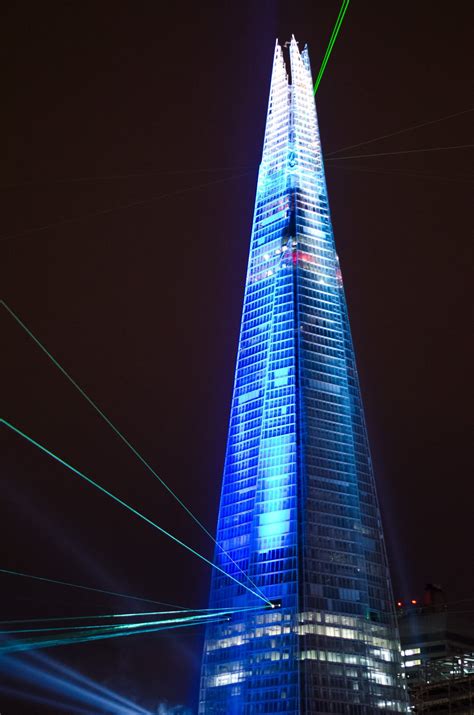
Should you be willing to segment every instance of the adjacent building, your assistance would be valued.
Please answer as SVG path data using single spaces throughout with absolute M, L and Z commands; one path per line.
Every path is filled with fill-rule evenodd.
M 414 713 L 427 713 L 469 715 L 474 715 L 474 625 L 469 602 L 448 603 L 441 588 L 430 583 L 425 589 L 423 600 L 413 599 L 407 603 L 397 602 L 398 618 L 402 652 L 402 662 Z

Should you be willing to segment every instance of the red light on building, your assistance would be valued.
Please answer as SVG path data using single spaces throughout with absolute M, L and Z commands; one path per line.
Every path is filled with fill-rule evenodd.
M 413 605 L 417 605 L 417 600 L 415 599 L 411 599 L 411 604 Z
M 397 601 L 397 607 L 401 607 L 403 606 L 403 602 L 401 601 Z

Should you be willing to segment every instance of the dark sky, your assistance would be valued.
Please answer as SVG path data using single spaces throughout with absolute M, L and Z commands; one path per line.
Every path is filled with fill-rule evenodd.
M 217 1 L 200 3 L 71 3 L 7 3 L 1 22 L 2 69 L 1 254 L 2 296 L 211 531 L 216 519 L 254 197 L 275 38 L 308 42 L 314 74 L 319 67 L 340 2 Z M 430 581 L 444 585 L 450 600 L 473 597 L 472 529 L 473 501 L 470 434 L 472 357 L 468 344 L 471 262 L 472 150 L 462 149 L 327 162 L 327 179 L 335 233 L 345 283 L 396 595 L 413 597 Z M 195 607 L 205 607 L 210 573 L 206 566 L 6 430 L 2 430 L 2 567 Z M 474 107 L 468 53 L 472 43 L 467 0 L 450 6 L 425 0 L 379 3 L 353 0 L 316 99 L 325 153 Z M 209 557 L 213 546 L 5 312 L 1 310 L 3 402 L 6 417 Z M 202 632 L 191 634 L 149 636 L 58 649 L 48 654 L 151 708 L 161 700 L 196 706 Z M 140 603 L 0 575 L 3 618 L 140 610 Z M 471 144 L 472 112 L 347 152 L 341 156 Z M 15 700 L 0 693 L 0 709 L 5 715 L 70 711 Z M 9 679 L 11 687 L 34 689 Z

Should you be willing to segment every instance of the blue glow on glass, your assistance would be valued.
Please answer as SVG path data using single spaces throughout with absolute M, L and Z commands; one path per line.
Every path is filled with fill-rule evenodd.
M 324 712 L 408 712 L 405 695 L 400 685 L 400 660 L 384 545 L 341 275 L 334 243 L 308 53 L 292 39 L 289 48 L 291 79 L 290 85 L 282 49 L 276 44 L 262 157 L 258 180 L 216 539 L 278 609 L 235 615 L 230 623 L 207 626 L 202 668 L 199 714 L 277 713 L 315 715 Z M 209 606 L 219 608 L 249 604 L 249 594 L 214 571 Z M 220 565 L 222 556 L 216 549 L 215 560 Z

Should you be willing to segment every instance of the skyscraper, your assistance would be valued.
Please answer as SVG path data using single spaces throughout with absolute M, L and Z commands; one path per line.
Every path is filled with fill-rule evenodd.
M 289 45 L 291 83 L 288 77 L 282 47 L 276 43 L 263 151 L 258 182 L 217 532 L 216 563 L 237 578 L 259 588 L 277 607 L 240 613 L 224 623 L 208 625 L 204 647 L 199 712 L 208 715 L 301 714 L 407 712 L 405 690 L 400 680 L 400 654 L 387 562 L 345 300 L 332 231 L 308 52 L 300 52 L 294 37 Z M 255 596 L 217 571 L 212 576 L 210 607 L 227 608 L 259 605 Z

